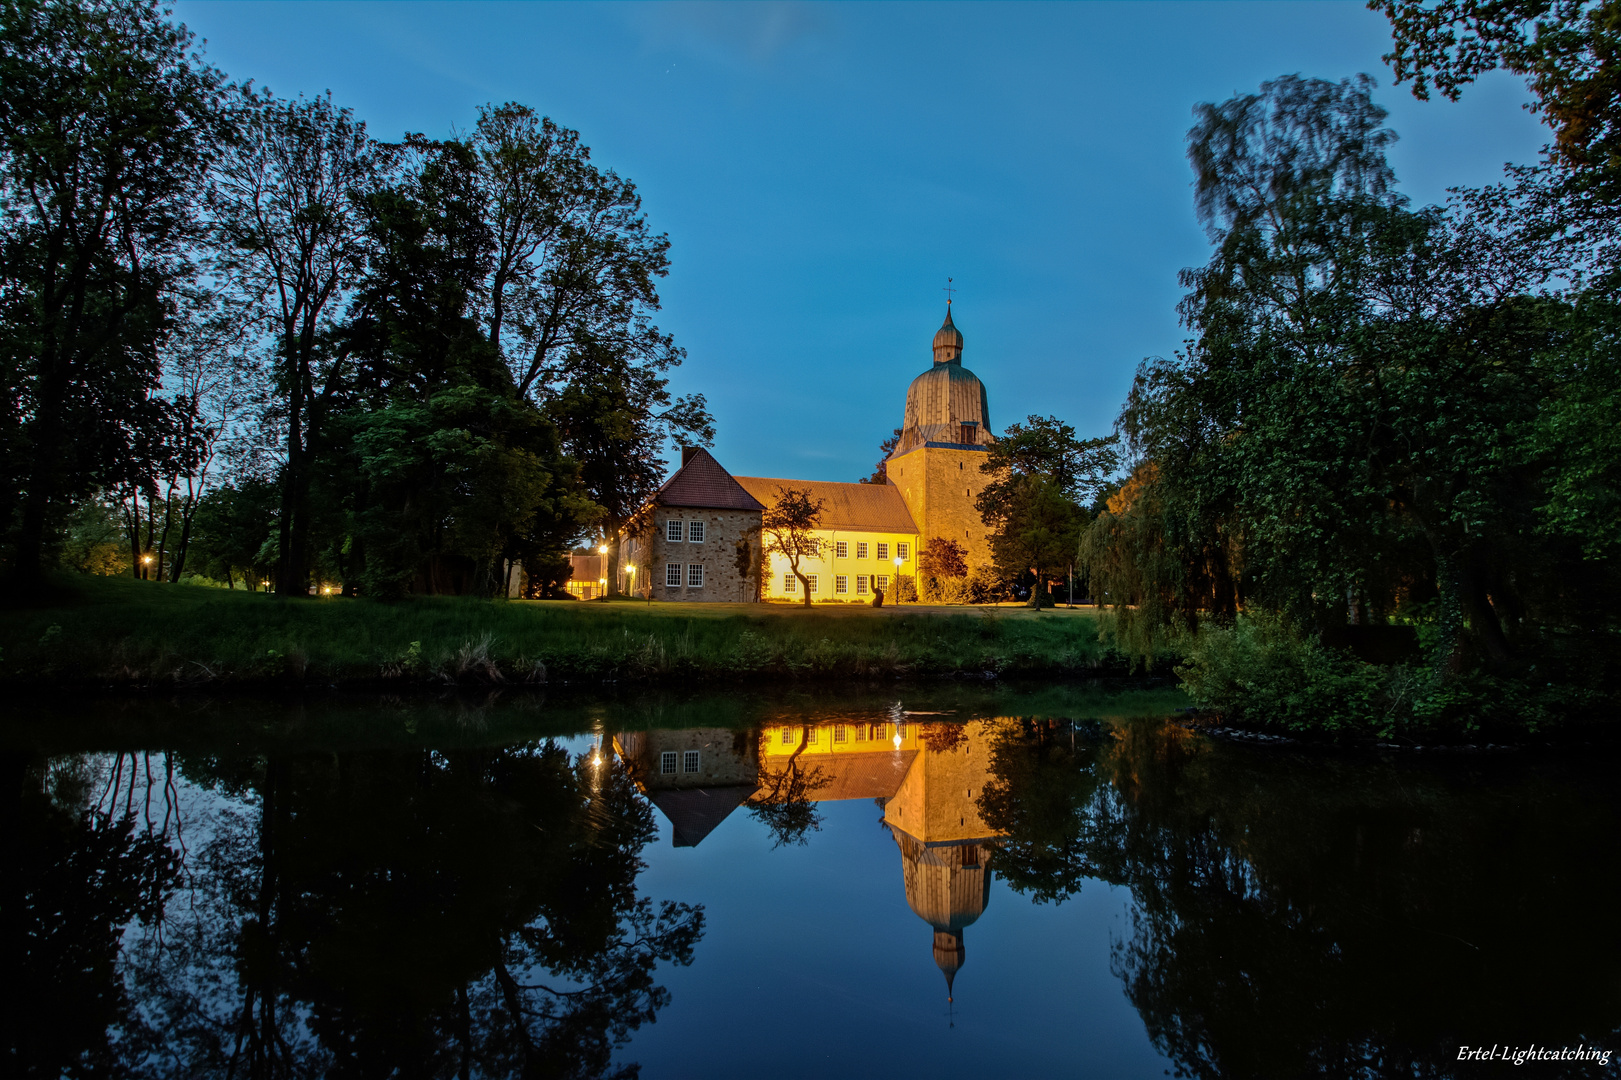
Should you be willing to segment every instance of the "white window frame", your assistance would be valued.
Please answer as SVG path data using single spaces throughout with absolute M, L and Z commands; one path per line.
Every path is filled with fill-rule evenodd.
M 780 743 L 783 745 L 792 745 L 792 728 L 785 726 L 781 728 Z
M 688 564 L 687 569 L 687 588 L 703 588 L 704 569 L 702 564 Z
M 905 542 L 900 542 L 896 544 L 897 552 L 897 556 L 901 559 L 903 563 L 909 561 L 909 544 Z
M 815 596 L 819 591 L 819 574 L 805 574 L 808 584 L 807 592 Z
M 877 542 L 877 552 L 876 557 L 881 561 L 886 561 L 889 557 L 889 549 L 890 545 L 886 542 Z
M 677 766 L 677 753 L 674 751 L 665 751 L 661 753 L 660 762 L 660 775 L 675 775 Z
M 666 522 L 666 541 L 673 543 L 682 541 L 684 525 L 680 519 L 671 519 Z
M 889 575 L 877 575 L 876 579 L 877 583 L 877 588 L 887 592 L 890 580 Z
M 848 558 L 848 541 L 835 541 L 835 558 Z
M 841 723 L 835 725 L 834 732 L 834 743 L 846 743 L 847 735 L 846 725 Z
M 817 745 L 819 742 L 819 728 L 815 725 L 807 725 L 806 730 L 806 745 Z
M 783 587 L 782 591 L 786 594 L 793 594 L 798 592 L 798 578 L 790 571 L 785 571 L 783 575 Z
M 836 595 L 844 595 L 848 593 L 848 575 L 835 575 L 834 584 L 834 590 Z
M 856 595 L 869 595 L 869 575 L 856 575 Z
M 690 520 L 687 524 L 687 542 L 692 543 L 703 543 L 705 534 L 705 523 L 700 520 Z
M 682 563 L 666 563 L 666 573 L 665 586 L 668 588 L 679 588 L 681 584 Z
M 692 774 L 700 771 L 700 751 L 693 749 L 684 751 L 682 763 L 682 770 L 684 774 Z

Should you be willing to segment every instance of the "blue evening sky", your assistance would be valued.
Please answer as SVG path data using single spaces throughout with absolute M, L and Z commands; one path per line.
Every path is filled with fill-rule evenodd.
M 716 455 L 733 473 L 851 481 L 870 472 L 880 440 L 900 423 L 907 382 L 929 365 L 947 277 L 954 277 L 965 364 L 986 382 L 994 428 L 1035 413 L 1059 415 L 1089 435 L 1109 432 L 1139 360 L 1179 348 L 1177 270 L 1206 261 L 1207 245 L 1193 215 L 1183 143 L 1195 102 L 1221 100 L 1284 72 L 1334 78 L 1368 71 L 1400 137 L 1392 162 L 1414 202 L 1443 200 L 1446 187 L 1493 182 L 1506 161 L 1530 162 L 1545 139 L 1517 79 L 1493 75 L 1455 103 L 1421 103 L 1390 83 L 1387 23 L 1358 3 L 724 4 L 182 3 L 175 14 L 207 41 L 207 56 L 236 80 L 250 78 L 284 96 L 329 90 L 383 138 L 468 130 L 482 102 L 521 101 L 580 131 L 596 162 L 636 181 L 651 224 L 671 237 L 673 264 L 658 321 L 689 353 L 673 385 L 706 394 L 718 424 Z

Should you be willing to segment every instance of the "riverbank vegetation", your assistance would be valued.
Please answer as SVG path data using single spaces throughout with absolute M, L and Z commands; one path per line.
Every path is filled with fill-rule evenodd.
M 1126 673 L 1126 666 L 1100 643 L 1095 613 L 1084 609 L 1039 613 L 1016 608 L 968 609 L 960 613 L 852 606 L 805 609 L 772 605 L 490 600 L 468 597 L 413 597 L 393 602 L 330 597 L 291 602 L 266 594 L 103 578 L 61 578 L 61 599 L 9 612 L 0 632 L 0 682 L 16 687 L 152 688 L 253 686 L 367 686 L 681 684 L 691 681 L 733 682 L 1012 676 L 1081 677 Z
M 1336 83 L 1288 76 L 1222 103 L 1199 106 L 1189 142 L 1199 216 L 1214 247 L 1208 265 L 1184 271 L 1181 313 L 1191 336 L 1184 354 L 1144 361 L 1119 422 L 1134 468 L 1083 541 L 1094 586 L 1113 602 L 1113 640 L 1145 657 L 1169 645 L 1185 655 L 1179 670 L 1196 701 L 1234 721 L 1339 736 L 1455 735 L 1466 740 L 1492 727 L 1524 730 L 1613 716 L 1621 697 L 1621 370 L 1615 362 L 1621 307 L 1612 156 L 1570 155 L 1566 127 L 1540 166 L 1511 169 L 1504 185 L 1454 192 L 1447 206 L 1414 208 L 1399 191 L 1386 152 L 1395 138 L 1365 76 Z M 1577 18 L 1574 35 L 1611 33 Z

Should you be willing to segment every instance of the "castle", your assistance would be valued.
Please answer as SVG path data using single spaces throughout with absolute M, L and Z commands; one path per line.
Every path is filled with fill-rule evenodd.
M 944 321 L 932 340 L 933 363 L 909 384 L 899 442 L 885 464 L 886 483 L 864 484 L 731 475 L 706 449 L 684 448 L 680 467 L 656 494 L 636 530 L 622 537 L 618 591 L 667 600 L 744 602 L 759 599 L 803 600 L 800 581 L 780 554 L 761 560 L 761 516 L 785 489 L 806 490 L 822 504 L 817 531 L 819 554 L 800 563 L 813 600 L 867 601 L 878 589 L 888 594 L 893 576 L 914 577 L 920 550 L 931 538 L 951 539 L 963 547 L 969 566 L 990 562 L 990 544 L 974 502 L 988 480 L 979 469 L 992 442 L 986 390 L 980 379 L 962 365 L 964 337 L 954 324 L 949 300 Z

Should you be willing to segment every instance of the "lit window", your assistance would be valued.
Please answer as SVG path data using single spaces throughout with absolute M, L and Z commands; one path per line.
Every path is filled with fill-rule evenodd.
M 894 727 L 895 736 L 902 739 L 906 738 L 906 725 L 902 723 L 896 723 Z
M 808 592 L 815 595 L 819 590 L 819 575 L 814 574 L 805 575 L 808 583 Z
M 858 724 L 854 726 L 854 735 L 855 741 L 865 741 L 867 737 L 867 725 L 863 724 Z
M 819 741 L 819 730 L 816 726 L 811 726 L 806 729 L 807 733 L 806 742 L 810 745 L 816 745 Z
M 909 543 L 902 542 L 896 545 L 897 556 L 904 562 L 909 560 Z
M 783 593 L 795 593 L 798 589 L 798 579 L 790 572 L 785 572 L 783 576 Z
M 673 751 L 666 751 L 661 754 L 660 770 L 661 774 L 673 774 L 676 772 L 677 760 L 677 754 Z
M 848 541 L 837 541 L 835 544 L 835 557 L 843 559 L 848 557 Z
M 681 584 L 681 564 L 675 563 L 669 563 L 666 567 L 666 586 L 672 588 L 679 588 Z
M 888 590 L 890 580 L 888 575 L 878 575 L 876 578 L 877 588 L 886 591 Z
M 786 726 L 781 728 L 780 741 L 783 745 L 791 745 L 792 741 L 792 729 Z
M 704 569 L 701 564 L 689 564 L 687 570 L 687 583 L 689 588 L 697 588 L 703 586 L 703 579 Z
M 704 539 L 705 522 L 695 520 L 688 522 L 688 542 L 695 543 L 701 543 Z
M 876 545 L 877 549 L 877 558 L 880 560 L 887 560 L 889 556 L 889 543 L 881 542 Z
M 834 743 L 842 743 L 846 742 L 846 725 L 842 724 L 836 724 L 834 731 Z
M 881 724 L 874 724 L 869 726 L 869 732 L 870 738 L 874 741 L 881 741 L 884 739 L 885 725 Z
M 848 577 L 845 575 L 835 575 L 835 594 L 846 594 L 848 591 Z
M 866 542 L 858 542 L 856 545 L 856 558 L 861 559 L 866 559 L 869 555 L 869 544 Z
M 699 769 L 700 754 L 698 750 L 688 750 L 684 752 L 683 763 L 683 772 L 688 773 L 697 773 Z
M 856 578 L 856 591 L 857 595 L 866 595 L 869 591 L 869 575 L 858 575 Z
M 683 523 L 679 520 L 669 520 L 666 525 L 666 537 L 668 542 L 681 542 L 683 533 Z

